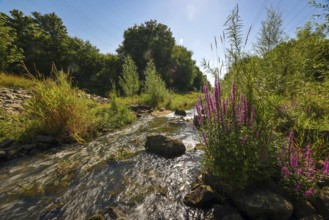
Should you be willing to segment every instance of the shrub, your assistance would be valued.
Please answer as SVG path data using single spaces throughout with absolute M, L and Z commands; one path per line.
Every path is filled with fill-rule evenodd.
M 292 193 L 298 196 L 303 197 L 313 197 L 317 195 L 319 191 L 317 190 L 319 189 L 317 184 L 329 176 L 329 162 L 327 158 L 323 163 L 319 169 L 319 165 L 320 163 L 314 160 L 311 147 L 309 145 L 302 149 L 297 146 L 295 146 L 293 138 L 294 138 L 294 132 L 292 131 L 289 136 L 288 142 L 288 146 L 283 146 L 279 157 L 279 161 L 281 168 L 282 180 L 282 184 Z
M 203 158 L 205 172 L 206 172 L 218 178 L 224 188 L 228 191 L 244 187 L 250 183 L 264 181 L 271 177 L 273 171 L 275 159 L 275 149 L 272 138 L 272 134 L 265 123 L 262 121 L 261 117 L 257 117 L 256 110 L 252 103 L 248 103 L 247 98 L 243 95 L 239 98 L 237 92 L 236 85 L 233 84 L 231 93 L 229 98 L 221 98 L 221 92 L 220 83 L 216 82 L 213 96 L 209 91 L 207 87 L 204 87 L 204 98 L 200 97 L 199 101 L 196 105 L 196 114 L 195 119 L 200 126 L 205 144 L 206 145 L 204 159 Z
M 163 102 L 168 92 L 167 92 L 165 83 L 161 78 L 159 74 L 157 73 L 156 68 L 153 61 L 152 60 L 148 62 L 145 72 L 145 76 L 146 78 L 144 86 L 144 93 L 145 91 L 144 102 L 147 104 L 151 105 L 152 107 L 156 107 L 162 102 Z
M 82 98 L 78 98 L 78 90 L 72 88 L 66 75 L 62 72 L 58 72 L 55 81 L 50 80 L 46 80 L 37 84 L 33 97 L 29 101 L 26 106 L 26 110 L 24 116 L 23 115 L 25 121 L 29 121 L 32 123 L 25 125 L 26 131 L 23 135 L 23 139 L 30 139 L 39 134 L 50 135 L 54 136 L 59 141 L 70 141 L 72 140 L 81 142 L 85 138 L 94 130 L 95 126 L 93 118 L 89 107 L 88 106 L 89 100 Z
M 120 102 L 117 98 L 114 92 L 109 95 L 111 100 L 110 105 L 95 108 L 95 113 L 94 113 L 97 119 L 97 126 L 98 130 L 102 130 L 113 129 L 119 128 L 129 123 L 133 122 L 136 118 L 135 114 L 127 108 L 127 106 Z

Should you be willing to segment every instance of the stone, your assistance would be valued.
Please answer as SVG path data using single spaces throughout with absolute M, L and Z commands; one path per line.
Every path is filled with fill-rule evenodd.
M 10 146 L 14 141 L 14 140 L 7 138 L 1 142 L 0 143 L 0 148 L 5 148 Z
M 7 156 L 6 151 L 2 150 L 0 150 L 0 161 L 7 159 Z
M 105 218 L 100 214 L 96 214 L 88 218 L 88 220 L 105 220 Z
M 127 219 L 123 216 L 125 216 L 123 212 L 119 209 L 118 208 L 109 206 L 109 207 L 106 208 L 103 212 L 104 213 L 102 213 L 105 218 L 106 216 L 106 219 Z
M 172 139 L 161 135 L 154 135 L 152 136 L 148 136 L 145 144 L 145 148 L 148 152 L 153 153 L 157 155 L 162 156 L 166 158 L 171 158 L 180 156 L 184 154 L 186 150 L 185 146 L 181 141 Z
M 322 220 L 324 219 L 320 216 L 316 214 L 314 214 L 301 218 L 298 219 L 300 220 Z
M 310 201 L 313 206 L 324 219 L 329 219 L 329 187 L 324 187 L 321 191 L 319 196 L 311 200 Z
M 277 220 L 281 220 L 288 219 L 292 215 L 293 211 L 293 207 L 292 203 L 285 198 L 279 194 L 266 189 L 252 188 L 247 188 L 247 189 L 234 192 L 230 196 L 235 206 L 245 215 L 252 219 L 263 217 L 272 219 Z
M 36 137 L 36 141 L 39 143 L 44 143 L 49 144 L 54 142 L 55 140 L 53 136 L 47 135 L 37 135 Z
M 12 103 L 14 104 L 10 104 L 6 107 L 18 110 L 22 110 L 23 108 L 23 106 L 21 104 L 17 103 Z
M 191 189 L 193 190 L 185 196 L 183 201 L 186 205 L 194 207 L 203 208 L 210 207 L 217 202 L 218 202 L 217 198 L 210 186 L 200 184 Z
M 37 147 L 37 145 L 35 144 L 26 144 L 28 145 L 24 145 L 23 144 L 22 149 L 29 151 L 32 150 L 32 149 Z
M 296 217 L 301 218 L 303 218 L 307 216 L 316 215 L 317 213 L 317 212 L 313 206 L 312 207 L 311 203 L 305 200 L 298 199 L 294 204 L 295 210 L 294 210 Z
M 235 208 L 227 204 L 223 205 L 214 205 L 213 208 L 214 219 L 217 220 L 242 220 L 244 219 L 239 211 Z
M 187 114 L 185 110 L 183 110 L 175 109 L 175 115 L 182 116 L 186 116 Z

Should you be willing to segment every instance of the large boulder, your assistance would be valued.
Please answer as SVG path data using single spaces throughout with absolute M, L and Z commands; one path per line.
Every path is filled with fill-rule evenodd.
M 291 202 L 279 194 L 270 190 L 266 189 L 252 188 L 242 190 L 235 192 L 231 194 L 231 198 L 234 204 L 242 213 L 250 218 L 250 219 L 263 218 L 279 220 L 289 219 L 293 212 L 293 206 Z
M 237 209 L 227 204 L 223 205 L 214 205 L 213 208 L 214 219 L 217 220 L 244 220 L 244 219 L 240 213 Z
M 148 152 L 153 153 L 166 158 L 171 158 L 180 156 L 184 154 L 186 150 L 185 146 L 181 141 L 172 139 L 161 135 L 154 135 L 152 136 L 148 136 L 145 144 L 145 148 Z
M 294 202 L 294 206 L 295 210 L 294 211 L 295 215 L 298 219 L 305 218 L 309 216 L 317 215 L 317 211 L 315 209 L 311 204 L 311 203 L 306 200 L 299 199 Z
M 315 198 L 310 201 L 313 206 L 324 219 L 329 219 L 329 187 L 323 187 L 325 188 L 321 189 L 320 194 L 319 196 Z

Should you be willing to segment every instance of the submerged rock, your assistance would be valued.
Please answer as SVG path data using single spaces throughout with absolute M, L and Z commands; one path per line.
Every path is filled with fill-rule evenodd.
M 175 115 L 184 116 L 188 115 L 187 114 L 185 110 L 183 110 L 175 109 Z
M 189 206 L 203 208 L 210 207 L 214 204 L 218 202 L 217 198 L 210 186 L 199 184 L 191 190 L 191 192 L 187 194 L 184 198 L 183 202 L 187 205 Z
M 155 135 L 153 136 L 148 136 L 145 144 L 145 148 L 148 152 L 153 153 L 166 158 L 171 158 L 180 156 L 184 154 L 186 150 L 185 146 L 181 141 L 172 139 L 161 135 Z

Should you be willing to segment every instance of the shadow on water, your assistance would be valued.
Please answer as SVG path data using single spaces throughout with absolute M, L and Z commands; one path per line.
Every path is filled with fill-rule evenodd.
M 102 213 L 106 219 L 113 219 L 113 210 L 129 219 L 207 219 L 207 213 L 202 210 L 187 207 L 182 202 L 185 195 L 189 190 L 191 184 L 201 172 L 201 160 L 202 152 L 192 148 L 200 141 L 191 124 L 184 119 L 176 117 L 171 114 L 164 117 L 145 116 L 127 128 L 105 135 L 90 143 L 82 146 L 76 145 L 66 146 L 56 151 L 27 158 L 23 158 L 8 162 L 0 168 L 0 213 L 1 219 L 63 219 L 86 219 L 96 213 Z M 166 159 L 144 152 L 144 145 L 147 136 L 152 134 L 161 134 L 182 140 L 187 147 L 187 153 L 180 157 L 172 159 Z M 191 111 L 187 117 L 191 117 Z

